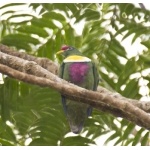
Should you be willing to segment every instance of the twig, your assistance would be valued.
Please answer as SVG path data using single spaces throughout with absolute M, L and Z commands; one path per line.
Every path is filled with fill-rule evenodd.
M 143 3 L 139 3 L 140 7 L 145 10 L 146 10 L 146 8 Z

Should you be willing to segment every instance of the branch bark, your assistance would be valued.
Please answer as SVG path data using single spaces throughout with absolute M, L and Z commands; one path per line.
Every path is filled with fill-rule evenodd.
M 111 113 L 112 114 L 118 117 L 121 117 L 133 122 L 138 125 L 147 128 L 145 129 L 150 129 L 150 117 L 148 113 L 146 112 L 150 112 L 150 107 L 145 107 L 146 105 L 150 106 L 150 103 L 146 102 L 141 102 L 130 99 L 125 98 L 120 95 L 115 93 L 111 93 L 111 92 L 103 88 L 99 87 L 98 91 L 96 92 L 88 90 L 85 89 L 72 84 L 66 81 L 61 79 L 54 74 L 52 72 L 50 67 L 49 71 L 45 69 L 39 65 L 32 59 L 32 61 L 24 60 L 27 57 L 23 57 L 24 59 L 18 57 L 18 52 L 14 54 L 14 52 L 12 57 L 11 55 L 11 51 L 8 55 L 7 48 L 6 46 L 4 51 L 4 45 L 2 51 L 1 48 L 1 44 L 0 46 L 0 72 L 5 74 L 16 79 L 33 84 L 35 84 L 41 86 L 45 86 L 54 88 L 56 90 L 62 94 L 73 100 L 79 101 L 81 102 L 90 104 L 93 107 L 102 111 Z
M 16 56 L 16 57 L 24 59 L 24 60 L 33 61 L 35 62 L 42 67 L 51 72 L 54 74 L 57 74 L 58 72 L 58 66 L 52 61 L 50 59 L 37 57 L 30 55 L 27 54 L 23 52 L 19 52 L 14 50 L 11 48 L 9 48 L 9 47 L 2 44 L 0 44 L 0 51 L 6 54 L 8 54 L 12 56 Z

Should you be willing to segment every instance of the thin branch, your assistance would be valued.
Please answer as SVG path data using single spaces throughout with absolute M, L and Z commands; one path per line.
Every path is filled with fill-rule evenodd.
M 146 8 L 143 3 L 139 3 L 139 5 L 142 9 L 146 10 Z

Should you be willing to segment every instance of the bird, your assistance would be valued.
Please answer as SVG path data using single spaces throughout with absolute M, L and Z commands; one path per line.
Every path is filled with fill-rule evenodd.
M 64 56 L 64 58 L 59 68 L 59 77 L 63 79 L 76 85 L 89 90 L 96 91 L 99 81 L 99 77 L 97 69 L 95 63 L 89 58 L 84 56 L 79 50 L 72 46 L 64 45 L 60 48 L 62 49 L 56 53 L 56 55 L 60 54 Z M 73 133 L 78 134 L 82 131 L 84 124 L 85 120 L 92 114 L 92 108 L 90 105 L 76 101 L 71 100 L 67 99 L 64 95 L 61 95 L 62 105 L 67 119 L 69 123 L 70 128 Z

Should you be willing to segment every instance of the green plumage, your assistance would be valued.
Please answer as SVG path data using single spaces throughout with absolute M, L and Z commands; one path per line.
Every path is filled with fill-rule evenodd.
M 84 88 L 91 90 L 96 90 L 98 85 L 99 79 L 98 75 L 97 70 L 94 63 L 88 60 L 88 61 L 80 60 L 76 61 L 71 60 L 71 62 L 62 62 L 62 63 L 59 70 L 59 76 L 64 79 L 77 85 Z M 62 104 L 70 126 L 72 132 L 76 133 L 80 133 L 83 127 L 85 119 L 92 113 L 92 107 L 87 104 L 86 104 L 66 99 L 62 94 Z M 63 55 L 67 58 L 70 56 L 74 56 L 75 55 L 79 56 L 83 56 L 79 51 L 72 47 L 68 46 L 65 46 L 61 48 L 64 51 L 61 51 Z M 77 94 L 75 93 L 74 93 L 75 95 Z

